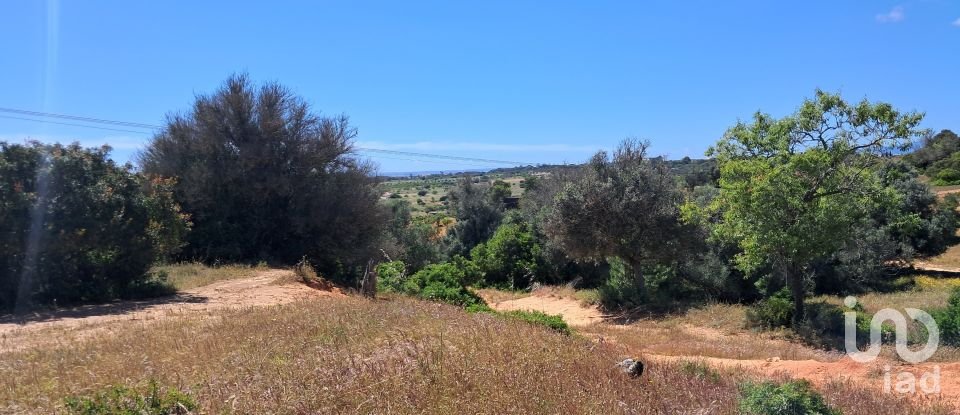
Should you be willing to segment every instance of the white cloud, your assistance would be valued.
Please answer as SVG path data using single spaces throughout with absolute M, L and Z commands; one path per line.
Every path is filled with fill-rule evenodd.
M 357 142 L 355 147 L 364 148 L 391 150 L 428 151 L 477 151 L 528 152 L 593 152 L 601 149 L 596 146 L 578 146 L 566 144 L 510 144 L 467 142 L 439 142 L 425 141 L 409 143 L 389 143 L 373 141 L 367 142 Z
M 905 20 L 905 12 L 903 6 L 896 6 L 890 11 L 886 13 L 876 14 L 876 20 L 881 23 L 896 23 Z
M 960 27 L 960 18 L 958 18 L 951 24 L 956 27 Z

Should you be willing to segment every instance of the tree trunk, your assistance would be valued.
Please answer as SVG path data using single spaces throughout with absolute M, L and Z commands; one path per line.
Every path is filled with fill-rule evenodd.
M 646 302 L 647 296 L 647 288 L 645 282 L 645 277 L 643 273 L 642 267 L 639 263 L 639 261 L 627 261 L 626 265 L 629 269 L 627 271 L 632 276 L 634 286 L 639 290 L 640 298 L 643 302 Z
M 794 310 L 793 323 L 795 325 L 803 320 L 805 311 L 804 308 L 805 293 L 803 281 L 802 273 L 798 272 L 792 267 L 786 267 L 785 272 L 786 282 L 790 289 L 794 303 Z

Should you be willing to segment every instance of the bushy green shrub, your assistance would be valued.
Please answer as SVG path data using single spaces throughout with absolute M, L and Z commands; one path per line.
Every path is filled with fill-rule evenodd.
M 513 289 L 528 287 L 540 271 L 541 247 L 531 231 L 529 226 L 517 217 L 508 217 L 511 221 L 500 225 L 488 241 L 479 244 L 471 250 L 470 256 L 483 274 L 483 282 L 487 285 Z
M 497 312 L 486 304 L 472 304 L 466 307 L 465 306 L 465 311 L 472 314 L 476 313 L 480 313 L 497 314 Z
M 401 292 L 403 283 L 405 278 L 405 273 L 406 265 L 401 261 L 382 262 L 376 266 L 375 271 L 377 275 L 378 285 L 379 289 L 384 292 Z
M 949 300 L 947 308 L 940 310 L 936 310 L 931 314 L 937 324 L 940 334 L 940 341 L 945 344 L 960 346 L 960 288 L 954 290 Z
M 465 307 L 476 304 L 484 304 L 483 300 L 465 287 L 464 282 L 465 276 L 462 270 L 452 263 L 430 264 L 411 276 L 402 284 L 402 292 L 429 300 L 438 301 Z
M 148 268 L 157 260 L 174 253 L 182 246 L 182 237 L 188 232 L 188 222 L 171 196 L 174 181 L 158 178 L 148 179 L 134 172 L 131 166 L 119 166 L 108 158 L 109 148 L 85 149 L 76 144 L 67 146 L 42 144 L 12 145 L 0 142 L 0 309 L 24 309 L 37 304 L 64 304 L 140 296 L 146 293 L 162 291 L 147 275 Z
M 740 397 L 739 408 L 741 413 L 752 415 L 841 415 L 841 411 L 830 408 L 819 394 L 811 387 L 810 383 L 804 380 L 788 381 L 779 385 L 771 382 L 751 383 L 746 383 L 740 386 Z
M 500 313 L 507 317 L 524 321 L 528 323 L 545 327 L 568 336 L 572 332 L 569 326 L 560 315 L 551 315 L 538 311 L 515 310 Z
M 644 303 L 644 287 L 640 286 L 636 280 L 631 277 L 627 269 L 626 263 L 617 258 L 608 258 L 608 262 L 610 266 L 609 275 L 608 279 L 598 288 L 599 298 L 601 306 L 607 309 L 616 309 L 636 307 Z
M 163 392 L 156 382 L 151 382 L 145 392 L 141 393 L 140 391 L 123 386 L 115 386 L 91 396 L 70 397 L 65 400 L 65 406 L 70 414 L 81 415 L 184 415 L 197 409 L 198 405 L 192 397 L 174 388 L 167 388 Z
M 747 312 L 746 316 L 749 324 L 753 326 L 767 329 L 771 329 L 785 327 L 791 327 L 794 314 L 794 307 L 790 293 L 784 289 L 765 299 L 758 302 Z

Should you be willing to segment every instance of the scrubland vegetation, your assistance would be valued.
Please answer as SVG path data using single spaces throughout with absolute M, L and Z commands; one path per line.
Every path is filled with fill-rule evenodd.
M 127 410 L 149 413 L 320 413 L 343 412 L 408 413 L 831 413 L 859 414 L 948 413 L 946 407 L 879 394 L 853 382 L 814 385 L 764 374 L 669 359 L 678 355 L 736 359 L 838 359 L 842 346 L 844 312 L 855 311 L 861 340 L 871 330 L 869 314 L 884 307 L 917 307 L 930 311 L 943 329 L 941 361 L 960 355 L 960 284 L 939 274 L 916 274 L 910 263 L 947 261 L 960 224 L 956 198 L 936 196 L 927 183 L 953 184 L 950 164 L 960 145 L 948 130 L 934 136 L 919 127 L 923 115 L 875 102 L 848 103 L 838 95 L 820 91 L 782 119 L 762 113 L 733 125 L 707 153 L 709 159 L 668 161 L 650 154 L 648 141 L 627 138 L 612 152 L 600 151 L 585 164 L 496 171 L 486 175 L 380 181 L 373 166 L 352 153 L 356 130 L 345 116 L 319 117 L 302 98 L 275 82 L 258 86 L 239 74 L 211 94 L 198 96 L 189 111 L 172 115 L 133 166 L 118 166 L 107 158 L 108 150 L 56 145 L 0 145 L 0 309 L 21 312 L 169 294 L 226 280 L 248 278 L 269 266 L 294 267 L 300 281 L 320 290 L 339 284 L 346 292 L 374 282 L 381 294 L 366 301 L 355 296 L 169 317 L 146 324 L 114 327 L 109 335 L 0 353 L 0 411 L 98 413 Z M 495 311 L 482 298 L 516 299 L 546 284 L 557 294 L 600 307 L 615 323 L 573 328 L 559 316 L 532 310 Z M 613 365 L 641 351 L 661 356 L 640 380 L 623 375 Z M 927 335 L 914 324 L 909 342 L 924 343 Z M 850 310 L 840 301 L 849 294 L 861 300 Z
M 625 352 L 614 346 L 601 346 L 576 336 L 566 336 L 517 320 L 500 318 L 483 313 L 469 314 L 451 306 L 399 298 L 373 302 L 350 297 L 341 301 L 295 303 L 282 306 L 226 311 L 212 319 L 195 316 L 155 322 L 148 331 L 128 326 L 112 335 L 66 347 L 46 347 L 3 355 L 0 388 L 0 411 L 14 412 L 19 408 L 48 413 L 58 410 L 67 397 L 94 396 L 120 385 L 147 395 L 150 380 L 161 386 L 161 395 L 173 389 L 195 401 L 203 413 L 334 413 L 341 412 L 390 413 L 633 413 L 670 414 L 700 411 L 723 414 L 739 413 L 739 381 L 760 381 L 747 372 L 718 369 L 683 369 L 690 364 L 654 362 L 641 382 L 622 375 L 613 366 Z M 907 403 L 841 384 L 826 389 L 825 401 L 848 414 L 947 413 L 932 407 L 912 409 Z

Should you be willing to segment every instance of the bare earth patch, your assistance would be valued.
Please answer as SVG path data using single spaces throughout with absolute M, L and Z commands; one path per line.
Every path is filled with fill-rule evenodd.
M 762 333 L 734 332 L 724 317 L 718 314 L 716 328 L 690 325 L 690 316 L 682 316 L 664 321 L 643 320 L 627 324 L 616 324 L 609 320 L 595 307 L 586 307 L 576 299 L 534 294 L 527 297 L 490 304 L 492 308 L 503 311 L 522 309 L 560 315 L 570 324 L 578 327 L 579 332 L 607 348 L 612 347 L 620 350 L 623 355 L 642 355 L 651 361 L 672 363 L 689 360 L 701 361 L 717 368 L 736 372 L 748 371 L 772 378 L 787 376 L 807 379 L 822 389 L 830 389 L 839 383 L 851 383 L 866 390 L 882 393 L 884 385 L 884 366 L 890 365 L 892 384 L 896 383 L 897 372 L 911 372 L 919 379 L 924 372 L 931 372 L 939 365 L 941 379 L 939 399 L 960 407 L 960 363 L 940 363 L 906 364 L 883 357 L 870 364 L 860 364 L 837 352 L 825 352 Z M 732 312 L 719 305 L 705 310 L 694 310 L 693 319 L 699 320 L 703 317 L 695 315 L 720 311 L 727 315 Z M 918 401 L 929 401 L 928 396 L 917 395 L 909 397 Z
M 575 300 L 553 296 L 544 293 L 536 292 L 532 295 L 520 298 L 497 302 L 488 300 L 491 307 L 499 311 L 530 310 L 540 311 L 552 315 L 561 315 L 568 324 L 575 326 L 585 326 L 601 322 L 605 317 L 596 306 L 586 306 Z M 485 300 L 491 297 L 481 293 Z
M 200 287 L 184 290 L 173 296 L 143 301 L 128 301 L 105 304 L 82 306 L 22 316 L 0 316 L 0 352 L 11 351 L 48 343 L 66 343 L 70 341 L 111 332 L 113 328 L 124 323 L 148 323 L 184 314 L 207 314 L 213 317 L 214 310 L 263 306 L 282 304 L 308 298 L 345 295 L 337 291 L 321 291 L 293 281 L 292 271 L 275 269 L 257 270 L 252 277 L 224 280 Z M 278 281 L 292 281 L 284 284 L 274 284 Z

